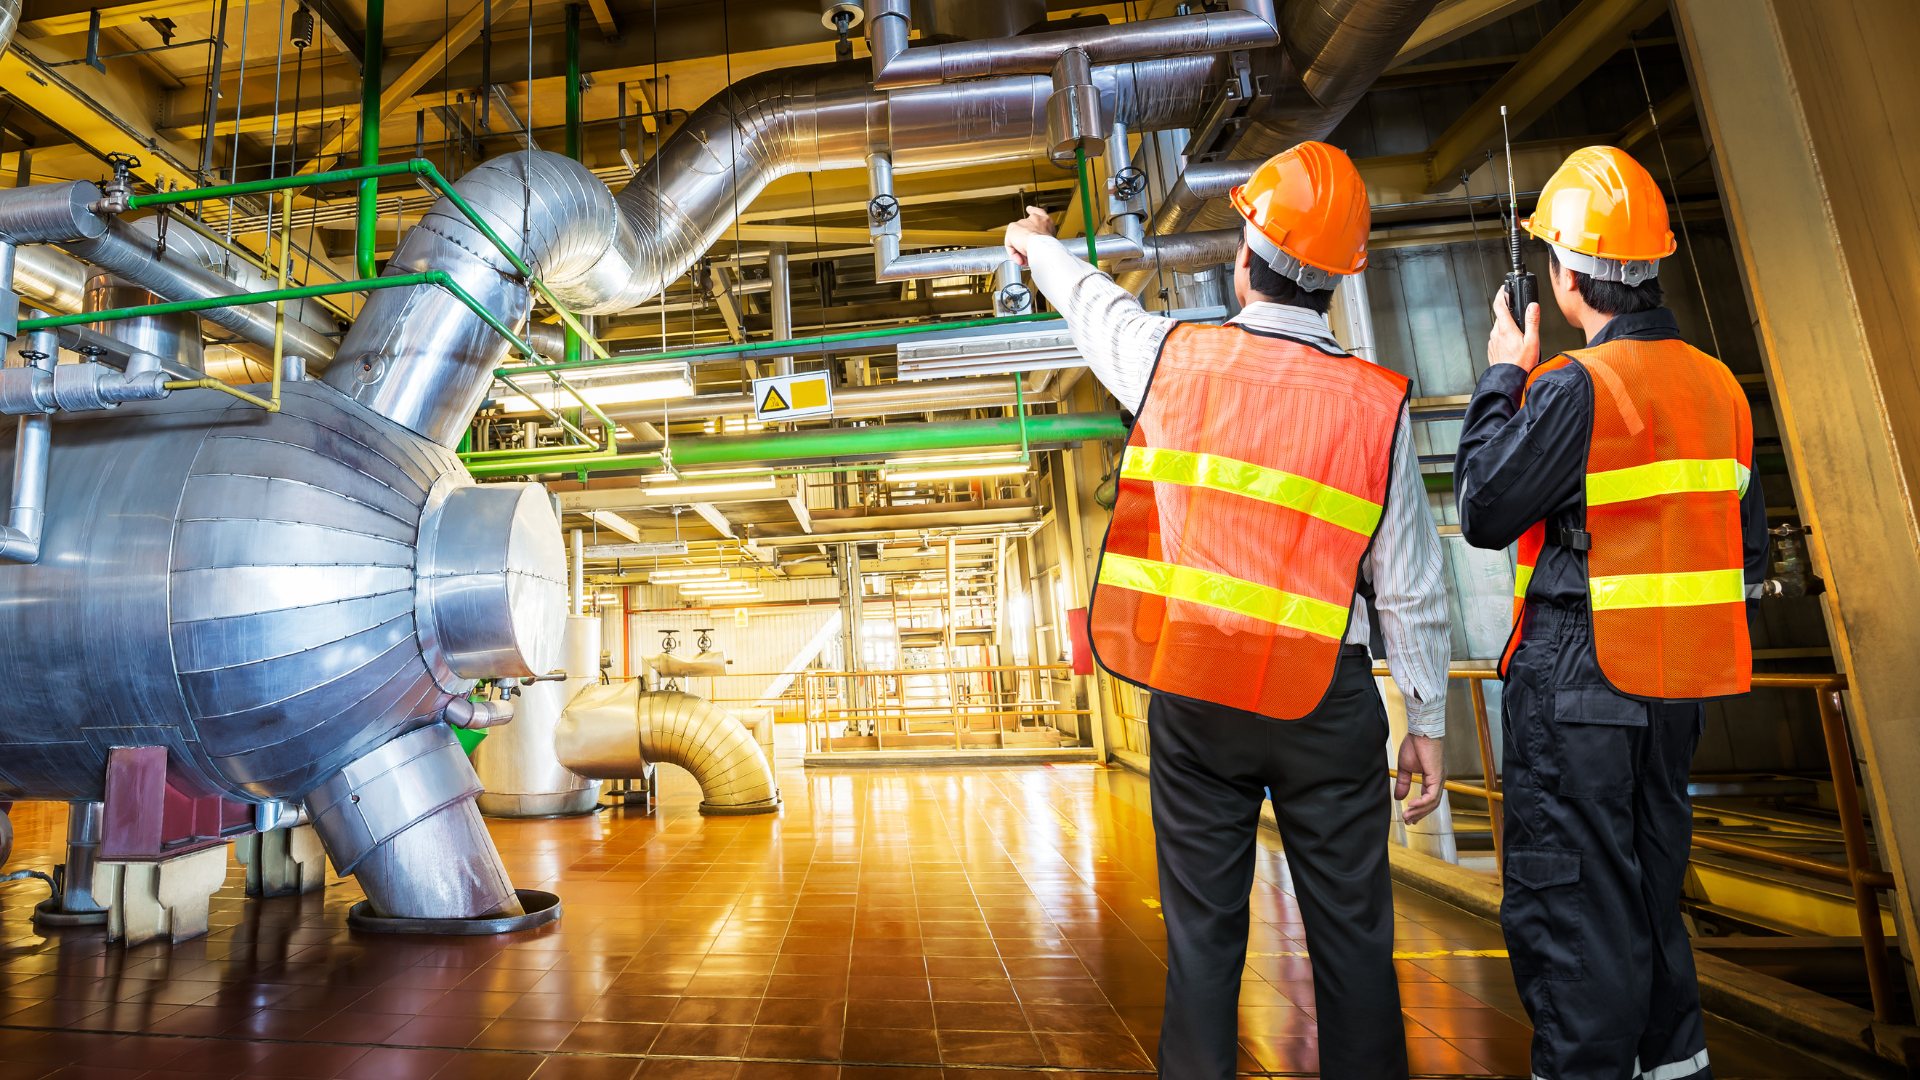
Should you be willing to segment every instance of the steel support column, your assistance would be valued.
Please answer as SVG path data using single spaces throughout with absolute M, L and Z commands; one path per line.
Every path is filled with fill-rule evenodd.
M 1893 902 L 1911 986 L 1916 858 L 1920 858 L 1920 790 L 1905 780 L 1920 770 L 1920 669 L 1910 661 L 1920 628 L 1920 384 L 1920 332 L 1911 320 L 1912 297 L 1920 294 L 1920 216 L 1914 212 L 1913 186 L 1920 149 L 1920 13 L 1908 0 L 1864 0 L 1848 5 L 1811 7 L 1774 0 L 1675 0 L 1673 5 L 1740 261 L 1802 517 L 1809 527 L 1816 565 L 1828 584 L 1823 606 L 1836 659 L 1849 679 L 1849 705 L 1873 808 L 1880 856 L 1899 884 Z

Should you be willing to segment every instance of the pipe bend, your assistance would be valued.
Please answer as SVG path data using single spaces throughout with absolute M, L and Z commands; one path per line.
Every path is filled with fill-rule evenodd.
M 746 725 L 730 711 L 706 699 L 678 691 L 642 692 L 637 681 L 605 686 L 589 685 L 569 704 L 555 733 L 555 752 L 560 763 L 571 772 L 594 779 L 628 779 L 642 776 L 651 764 L 676 764 L 693 774 L 702 791 L 701 813 L 713 815 L 769 814 L 779 809 L 780 797 L 771 766 Z

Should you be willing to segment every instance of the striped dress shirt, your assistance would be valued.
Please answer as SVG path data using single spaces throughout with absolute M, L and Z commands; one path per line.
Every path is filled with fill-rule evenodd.
M 1410 415 L 1403 409 L 1396 436 L 1394 466 L 1385 513 L 1360 572 L 1373 586 L 1390 670 L 1406 701 L 1409 732 L 1428 737 L 1443 737 L 1451 631 L 1445 595 L 1442 550 L 1412 444 Z M 1069 254 L 1059 240 L 1038 236 L 1029 242 L 1028 259 L 1036 285 L 1065 319 L 1077 348 L 1092 372 L 1128 411 L 1138 414 L 1162 342 L 1176 323 L 1143 309 L 1138 300 L 1103 273 Z M 1322 315 L 1303 308 L 1255 302 L 1231 321 L 1255 330 L 1284 334 L 1344 355 Z M 1372 634 L 1366 604 L 1356 596 L 1346 641 L 1368 645 Z

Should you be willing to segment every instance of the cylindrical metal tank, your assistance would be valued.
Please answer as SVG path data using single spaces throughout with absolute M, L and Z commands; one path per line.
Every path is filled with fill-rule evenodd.
M 94 324 L 93 329 L 117 338 L 135 348 L 196 370 L 204 370 L 200 320 L 196 313 L 186 312 Z M 97 270 L 88 277 L 84 305 L 87 312 L 110 311 L 163 302 L 162 298 L 107 271 Z
M 583 813 L 594 809 L 599 797 L 599 782 L 572 772 L 560 764 L 555 752 L 554 733 L 568 702 L 584 687 L 597 683 L 601 619 L 577 615 L 568 617 L 562 645 L 567 680 L 559 682 L 537 682 L 519 692 L 513 722 L 490 730 L 487 738 L 476 747 L 470 758 L 485 790 L 476 800 L 482 814 L 501 817 L 536 817 Z
M 322 833 L 337 864 L 388 865 L 431 833 L 455 834 L 474 851 L 440 853 L 506 879 L 485 832 L 460 817 L 479 787 L 463 755 L 426 778 L 431 805 L 408 793 L 420 783 L 359 790 L 367 769 L 347 770 L 415 731 L 448 734 L 439 712 L 480 677 L 537 675 L 554 667 L 565 608 L 565 563 L 552 505 L 538 485 L 474 485 L 453 454 L 316 383 L 287 383 L 278 415 L 205 390 L 63 418 L 54 428 L 42 552 L 35 564 L 0 566 L 0 675 L 12 689 L 0 707 L 0 798 L 101 801 L 110 746 L 157 745 L 169 750 L 169 781 L 193 793 L 251 801 L 307 799 L 323 785 L 350 793 L 358 814 L 393 825 L 366 850 L 342 851 L 343 830 Z M 492 886 L 474 892 L 470 911 L 451 903 L 415 913 L 403 902 L 375 905 L 388 915 L 460 918 L 496 913 L 515 902 Z M 415 754 L 386 768 L 402 780 L 434 758 Z

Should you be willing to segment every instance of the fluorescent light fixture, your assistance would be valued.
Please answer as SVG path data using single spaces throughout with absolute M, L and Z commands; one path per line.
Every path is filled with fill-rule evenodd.
M 588 545 L 583 550 L 587 559 L 596 561 L 685 556 L 688 551 L 688 544 L 678 541 L 655 541 L 651 542 L 597 545 Z
M 882 471 L 882 479 L 887 482 L 935 481 L 968 478 L 980 478 L 1025 473 L 1030 468 L 1027 464 L 962 466 L 952 468 L 918 469 L 901 471 L 887 470 Z
M 730 575 L 724 568 L 712 567 L 691 567 L 689 568 L 676 568 L 650 571 L 649 582 L 724 580 Z
M 924 466 L 984 462 L 1007 462 L 1017 460 L 1020 456 L 1020 451 L 997 451 L 981 453 L 929 456 L 888 460 L 884 462 L 884 469 L 904 469 Z
M 766 475 L 769 470 L 764 466 L 747 466 L 747 467 L 701 470 L 681 470 L 677 477 L 672 473 L 664 472 L 646 475 L 641 478 L 644 483 L 672 482 L 713 477 L 734 477 L 749 476 L 758 477 Z
M 684 599 L 705 603 L 711 606 L 730 606 L 742 601 L 761 599 L 763 594 L 757 590 L 749 592 L 730 593 L 720 594 L 703 594 L 689 595 Z
M 645 489 L 647 495 L 685 495 L 770 490 L 776 487 L 775 481 L 769 476 L 761 479 L 697 484 L 679 484 Z
M 746 591 L 758 588 L 753 583 L 744 581 L 737 582 L 703 582 L 685 583 L 678 586 L 679 590 L 686 593 L 717 593 Z
M 583 399 L 597 406 L 619 405 L 688 397 L 695 393 L 691 367 L 683 362 L 654 362 L 614 366 L 595 370 L 589 375 L 569 380 Z M 554 382 L 529 377 L 517 384 L 550 408 L 557 410 L 578 406 L 578 399 Z M 509 414 L 534 413 L 540 411 L 531 399 L 500 386 L 493 403 Z

